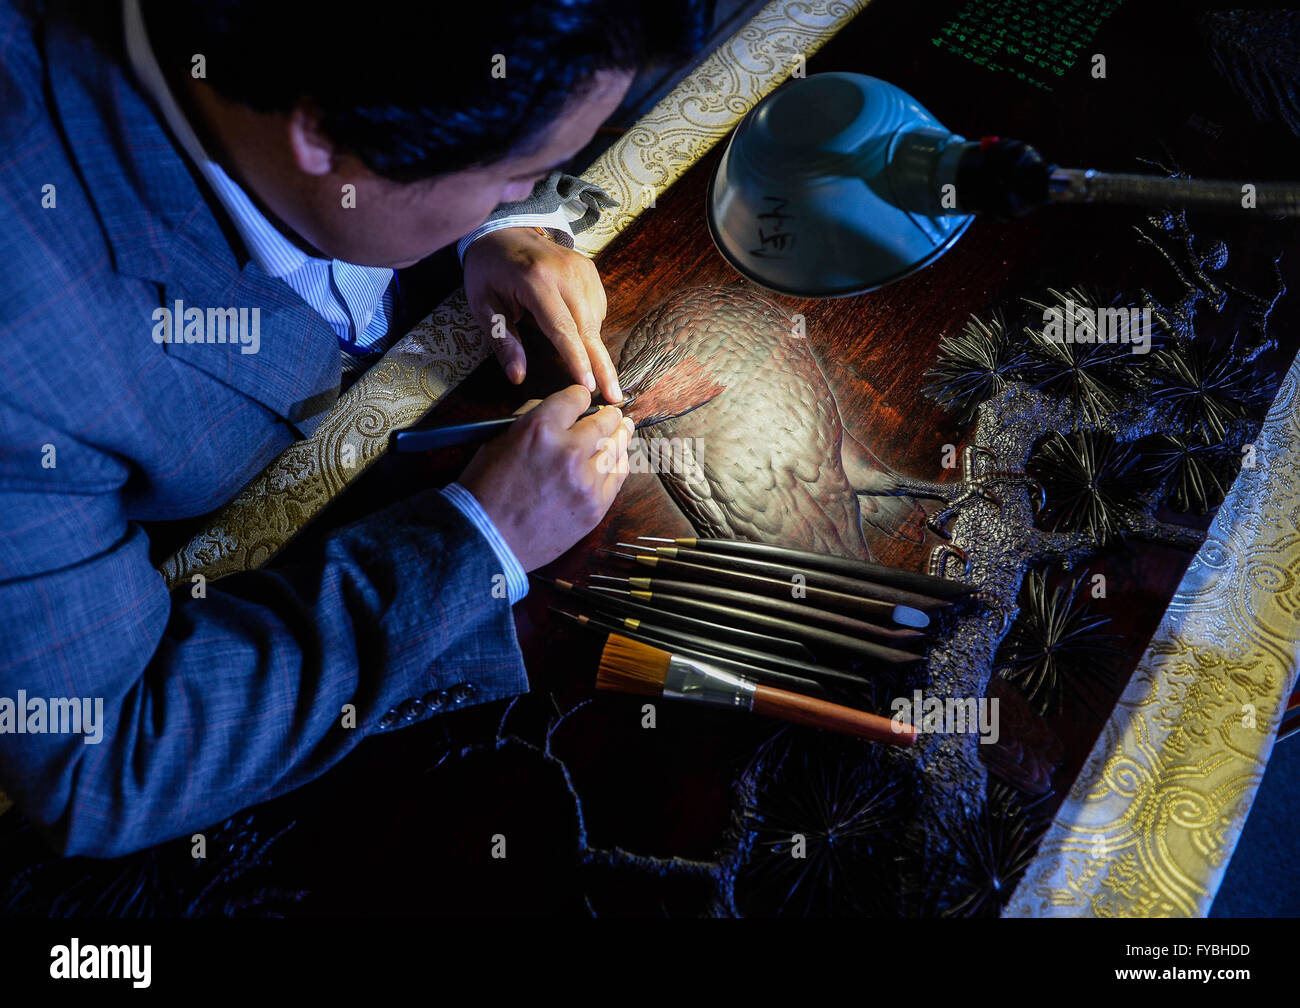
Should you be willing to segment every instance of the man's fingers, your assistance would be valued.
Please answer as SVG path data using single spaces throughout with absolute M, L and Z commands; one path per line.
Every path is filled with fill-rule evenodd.
M 633 430 L 630 419 L 624 419 L 617 427 L 613 435 L 602 439 L 601 448 L 594 460 L 598 471 L 607 477 L 601 484 L 602 500 L 608 505 L 629 472 L 628 450 Z
M 479 323 L 489 334 L 492 351 L 510 381 L 516 385 L 522 382 L 526 373 L 526 355 L 514 324 L 523 312 L 517 308 L 508 310 L 493 300 L 470 308 Z
M 608 402 L 616 403 L 621 402 L 623 398 L 615 368 L 600 334 L 603 314 L 591 300 L 591 292 L 589 287 L 585 294 L 569 293 L 565 294 L 565 302 L 574 319 L 590 365 L 602 394 Z M 599 281 L 595 286 L 600 289 Z
M 592 272 L 594 276 L 590 285 L 593 289 L 593 301 L 597 306 L 599 317 L 602 323 L 607 316 L 608 308 L 607 296 L 598 274 L 593 266 Z
M 504 323 L 504 316 L 499 314 L 493 317 L 498 321 L 491 339 L 492 348 L 508 379 L 515 385 L 522 383 L 526 374 L 526 355 L 519 337 L 512 327 Z
M 525 306 L 531 313 L 537 325 L 552 342 L 571 375 L 590 392 L 595 392 L 597 387 L 594 373 L 576 321 L 570 308 L 557 289 L 551 286 L 538 286 L 529 288 Z
M 597 413 L 582 419 L 572 426 L 574 433 L 590 440 L 592 444 L 598 445 L 612 436 L 624 418 L 621 410 L 614 406 L 603 406 Z
M 524 403 L 516 410 L 514 411 L 514 415 L 520 415 L 528 412 L 542 402 L 542 399 L 534 398 L 528 400 Z
M 591 405 L 591 394 L 581 385 L 571 385 L 547 397 L 529 412 L 542 423 L 555 425 L 566 431 L 573 427 L 580 416 Z

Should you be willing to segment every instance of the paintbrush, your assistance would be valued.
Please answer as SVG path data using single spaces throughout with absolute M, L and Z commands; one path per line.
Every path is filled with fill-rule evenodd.
M 722 569 L 686 561 L 656 556 L 636 555 L 600 548 L 599 551 L 636 562 L 641 565 L 685 577 L 716 582 L 765 597 L 781 597 L 849 612 L 862 619 L 877 623 L 890 623 L 920 629 L 928 627 L 931 619 L 926 613 L 914 607 L 861 597 L 805 584 L 799 584 L 747 572 Z
M 870 713 L 781 690 L 729 672 L 709 662 L 685 656 L 611 632 L 602 651 L 596 682 L 596 688 L 640 695 L 692 701 L 743 710 L 815 728 L 820 728 L 902 747 L 914 745 L 919 735 L 914 727 Z
M 874 660 L 893 667 L 912 667 L 925 661 L 922 656 L 826 629 L 771 616 L 767 614 L 723 605 L 705 600 L 667 593 L 592 586 L 592 590 L 619 595 L 625 595 L 674 611 L 709 615 L 722 619 L 728 619 L 755 626 L 763 626 L 818 647 L 830 648 L 836 651 Z
M 625 416 L 630 416 L 639 429 L 682 416 L 709 403 L 725 390 L 726 386 L 716 381 L 701 363 L 682 348 L 673 348 L 649 362 L 654 366 L 642 369 L 625 383 L 619 382 L 626 396 L 619 406 Z M 527 412 L 508 416 L 417 430 L 397 430 L 390 435 L 389 450 L 400 453 L 412 453 L 457 445 L 483 442 L 505 431 L 526 416 Z M 581 419 L 595 414 L 604 405 L 592 405 L 580 415 Z
M 743 571 L 780 580 L 788 585 L 796 575 L 803 577 L 808 585 L 912 607 L 931 615 L 949 611 L 955 606 L 952 601 L 870 581 L 852 578 L 804 566 L 799 567 L 741 556 L 681 547 L 650 546 L 642 543 L 617 542 L 617 546 L 648 551 L 662 557 L 683 560 L 715 569 Z
M 635 589 L 706 599 L 747 609 L 756 609 L 777 614 L 794 621 L 810 621 L 843 633 L 905 646 L 926 642 L 926 634 L 916 628 L 888 627 L 864 621 L 851 616 L 806 605 L 796 601 L 759 595 L 733 588 L 653 577 L 621 577 L 593 573 L 590 577 L 625 583 Z
M 552 611 L 571 620 L 585 629 L 605 634 L 617 633 L 635 641 L 659 647 L 670 647 L 676 652 L 690 658 L 712 662 L 729 671 L 772 686 L 824 698 L 828 693 L 824 686 L 813 680 L 748 662 L 737 658 L 721 656 L 705 650 L 678 642 L 667 642 L 651 635 L 642 630 L 631 631 L 614 624 L 604 623 L 598 619 L 568 612 L 554 607 L 547 607 Z M 860 689 L 862 684 L 859 680 L 856 684 Z
M 723 660 L 746 664 L 758 669 L 769 669 L 775 672 L 811 679 L 823 684 L 861 691 L 867 680 L 863 675 L 814 663 L 780 659 L 765 653 L 729 644 L 724 644 L 681 631 L 674 630 L 635 619 L 574 614 L 551 607 L 553 611 L 608 632 L 616 632 L 660 646 L 685 651 L 710 660 Z M 783 685 L 773 681 L 771 685 Z M 789 688 L 799 689 L 792 684 Z
M 976 586 L 916 572 L 902 570 L 870 562 L 742 540 L 685 537 L 673 538 L 638 535 L 637 539 L 713 552 L 754 557 L 775 562 L 795 564 L 897 587 L 944 599 L 959 600 L 978 590 Z
M 596 592 L 563 579 L 550 579 L 534 573 L 531 576 L 604 612 L 623 617 L 646 619 L 700 636 L 729 639 L 740 646 L 803 661 L 815 661 L 815 657 L 805 645 L 798 641 L 643 605 L 614 596 Z

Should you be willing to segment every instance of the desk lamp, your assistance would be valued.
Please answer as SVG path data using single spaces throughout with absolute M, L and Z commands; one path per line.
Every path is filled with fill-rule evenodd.
M 714 242 L 731 265 L 748 278 L 773 291 L 803 297 L 843 297 L 879 288 L 923 268 L 952 248 L 979 212 L 1014 218 L 1048 203 L 1089 203 L 1190 206 L 1285 215 L 1300 215 L 1300 183 L 1261 183 L 1197 180 L 1063 168 L 1047 163 L 1032 146 L 1013 140 L 989 137 L 973 143 L 947 130 L 910 95 L 885 81 L 859 74 L 834 72 L 793 80 L 763 99 L 737 127 L 712 178 L 707 199 L 707 217 Z

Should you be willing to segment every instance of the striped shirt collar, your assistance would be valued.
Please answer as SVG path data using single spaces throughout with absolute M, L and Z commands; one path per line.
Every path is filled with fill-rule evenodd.
M 123 14 L 127 55 L 134 73 L 147 94 L 154 102 L 185 152 L 203 175 L 238 231 L 250 256 L 260 269 L 272 277 L 284 278 L 312 260 L 328 265 L 331 260 L 309 256 L 287 239 L 258 209 L 240 186 L 205 151 L 167 85 L 149 42 L 138 0 L 124 0 Z

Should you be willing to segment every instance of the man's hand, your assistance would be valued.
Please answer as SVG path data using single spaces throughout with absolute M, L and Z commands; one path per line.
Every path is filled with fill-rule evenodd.
M 583 255 L 558 245 L 532 228 L 502 228 L 475 240 L 464 256 L 465 286 L 469 307 L 484 331 L 494 334 L 492 346 L 509 379 L 516 385 L 523 381 L 527 362 L 515 326 L 526 311 L 557 348 L 574 379 L 594 394 L 598 387 L 607 402 L 617 403 L 623 400 L 616 372 L 599 332 L 607 310 L 606 296 L 594 264 Z M 501 316 L 505 324 L 494 333 L 493 315 Z
M 541 401 L 506 433 L 482 446 L 458 480 L 479 502 L 526 571 L 541 567 L 562 554 L 600 523 L 629 472 L 627 448 L 635 426 L 617 407 L 607 406 L 591 416 L 578 420 L 592 400 L 584 387 L 569 386 Z

